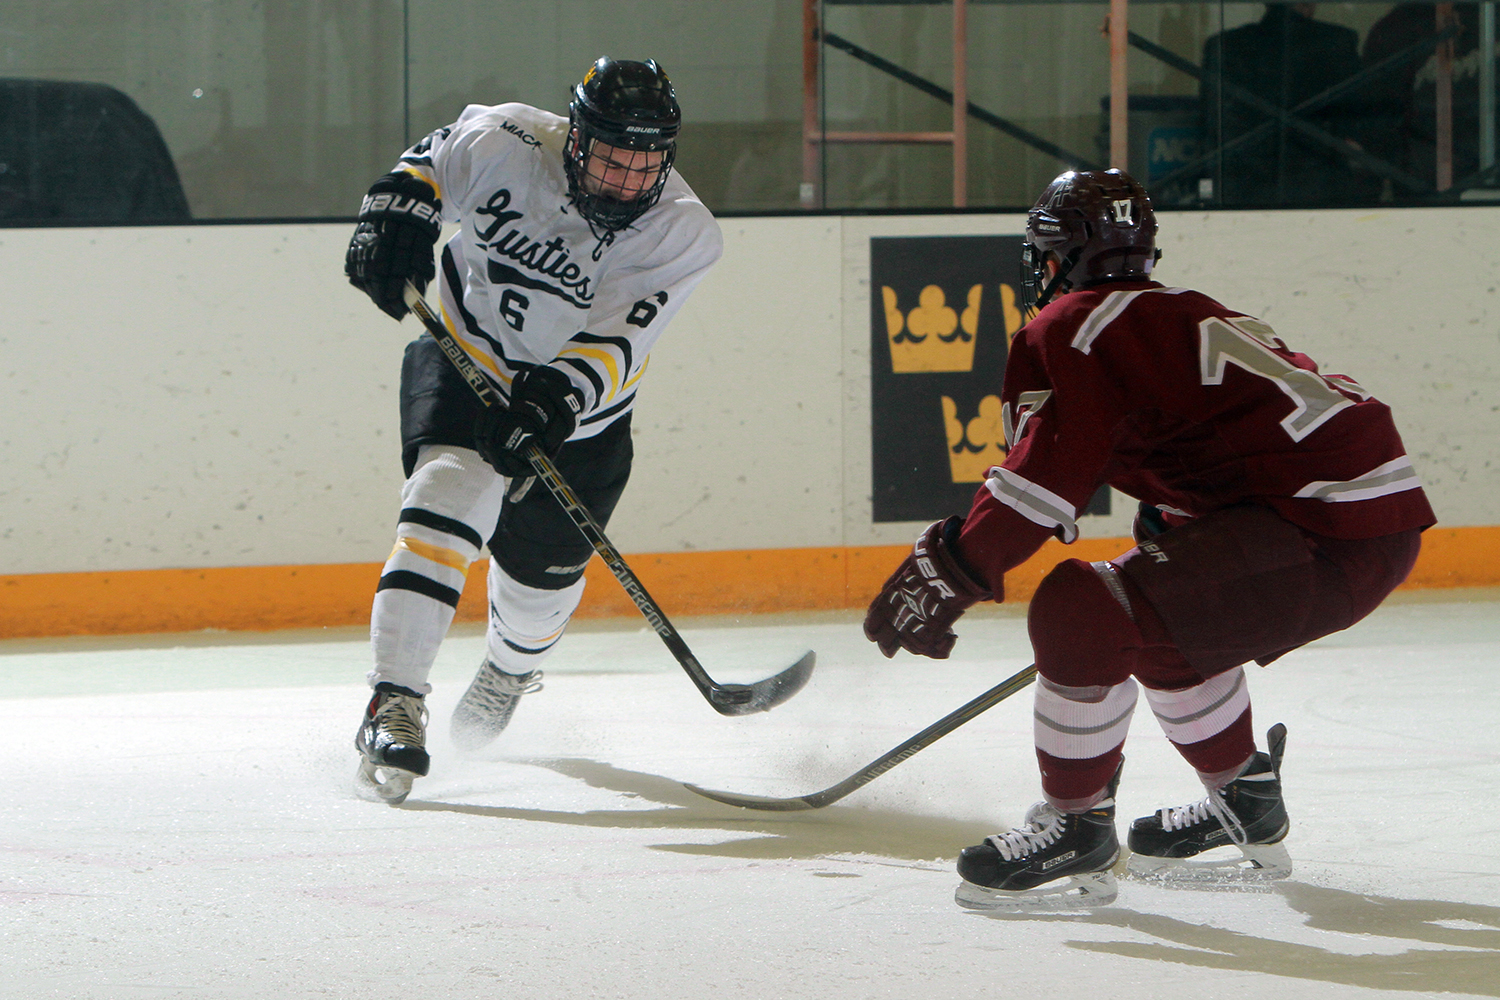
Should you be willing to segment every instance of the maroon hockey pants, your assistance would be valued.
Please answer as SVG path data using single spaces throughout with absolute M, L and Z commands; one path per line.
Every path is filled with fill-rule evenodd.
M 1412 530 L 1373 539 L 1347 540 L 1318 536 L 1292 525 L 1266 507 L 1244 506 L 1219 511 L 1154 537 L 1104 565 L 1067 559 L 1041 582 L 1029 608 L 1028 625 L 1039 674 L 1051 697 L 1098 697 L 1135 677 L 1148 692 L 1188 692 L 1252 660 L 1263 665 L 1308 642 L 1346 628 L 1368 615 L 1410 573 L 1420 546 L 1420 531 Z M 1123 741 L 1111 750 L 1090 755 L 1062 755 L 1037 748 L 1044 792 L 1055 803 L 1085 802 L 1106 786 L 1122 759 Z M 1255 750 L 1248 698 L 1243 695 L 1245 710 L 1206 737 L 1187 743 L 1172 741 L 1184 758 L 1203 776 L 1222 774 L 1240 766 Z

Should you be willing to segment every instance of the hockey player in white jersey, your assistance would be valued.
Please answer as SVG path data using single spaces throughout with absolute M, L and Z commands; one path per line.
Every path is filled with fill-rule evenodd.
M 397 803 L 429 768 L 425 734 L 429 671 L 451 622 L 470 564 L 489 548 L 487 655 L 450 721 L 452 740 L 461 750 L 482 748 L 502 732 L 522 695 L 541 689 L 539 665 L 560 638 L 584 591 L 583 569 L 594 551 L 546 487 L 535 484 L 523 452 L 534 443 L 550 455 L 581 500 L 604 525 L 623 492 L 631 467 L 630 417 L 639 382 L 656 339 L 723 251 L 719 226 L 672 165 L 681 115 L 672 85 L 658 64 L 602 57 L 573 89 L 568 119 L 523 104 L 466 107 L 455 124 L 439 129 L 407 151 L 366 196 L 346 259 L 346 273 L 380 308 L 399 320 L 407 311 L 402 292 L 408 280 L 423 290 L 435 279 L 443 321 L 509 405 L 486 410 L 427 333 L 407 346 L 400 395 L 404 485 L 395 547 L 383 568 L 372 609 L 373 693 L 355 741 L 362 758 L 355 787 L 366 797 Z M 460 228 L 433 259 L 443 220 Z

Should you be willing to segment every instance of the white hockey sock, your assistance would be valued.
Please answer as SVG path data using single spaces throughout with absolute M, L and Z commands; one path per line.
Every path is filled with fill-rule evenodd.
M 1034 704 L 1034 738 L 1037 748 L 1055 757 L 1077 760 L 1103 756 L 1125 741 L 1137 699 L 1137 685 L 1133 677 L 1113 686 L 1066 687 L 1038 677 Z
M 1191 687 L 1174 691 L 1146 689 L 1146 698 L 1163 731 L 1172 742 L 1181 745 L 1195 744 L 1216 736 L 1236 721 L 1250 706 L 1250 698 L 1243 668 L 1236 667 Z
M 450 625 L 471 564 L 497 521 L 506 482 L 472 450 L 430 445 L 421 450 L 415 470 L 402 489 L 402 511 L 396 542 L 385 564 L 372 607 L 371 636 L 375 665 L 367 676 L 371 685 L 387 682 L 424 694 L 431 693 L 428 677 L 440 645 Z
M 489 620 L 487 631 L 487 654 L 494 664 L 507 673 L 524 674 L 535 670 L 547 656 L 561 636 L 581 600 L 585 587 L 584 578 L 561 590 L 533 588 L 512 579 L 492 557 L 488 574 Z

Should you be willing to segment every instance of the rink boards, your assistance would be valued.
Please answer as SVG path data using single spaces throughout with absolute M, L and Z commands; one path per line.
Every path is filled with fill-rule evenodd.
M 5 392 L 0 547 L 0 636 L 346 624 L 366 617 L 374 579 L 390 545 L 400 486 L 395 389 L 402 346 L 417 330 L 378 313 L 340 274 L 347 224 L 29 229 L 0 231 L 8 294 L 0 363 Z M 882 580 L 923 521 L 875 522 L 871 498 L 872 238 L 1017 234 L 1021 215 L 726 218 L 726 255 L 654 351 L 635 419 L 636 469 L 609 533 L 665 608 L 682 614 L 859 606 Z M 1271 324 L 1289 342 L 1389 402 L 1443 525 L 1430 533 L 1414 586 L 1500 584 L 1500 470 L 1492 460 L 1500 350 L 1498 208 L 1396 211 L 1163 213 L 1161 281 L 1199 288 Z M 1051 546 L 1011 579 L 1011 597 L 1023 599 L 1043 570 L 1067 554 L 1099 559 L 1125 546 L 1130 504 L 1117 496 L 1110 516 L 1083 518 L 1083 539 L 1070 550 Z M 590 587 L 584 614 L 629 614 L 630 606 L 607 575 Z

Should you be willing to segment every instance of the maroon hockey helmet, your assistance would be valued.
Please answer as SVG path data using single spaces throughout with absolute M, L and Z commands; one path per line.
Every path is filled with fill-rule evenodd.
M 1038 310 L 1058 294 L 1104 282 L 1148 279 L 1161 253 L 1154 246 L 1157 224 L 1150 199 L 1143 186 L 1118 168 L 1105 171 L 1065 172 L 1051 182 L 1028 214 L 1022 257 L 1022 282 L 1027 310 Z M 1049 257 L 1058 263 L 1058 273 L 1049 283 L 1045 265 Z

